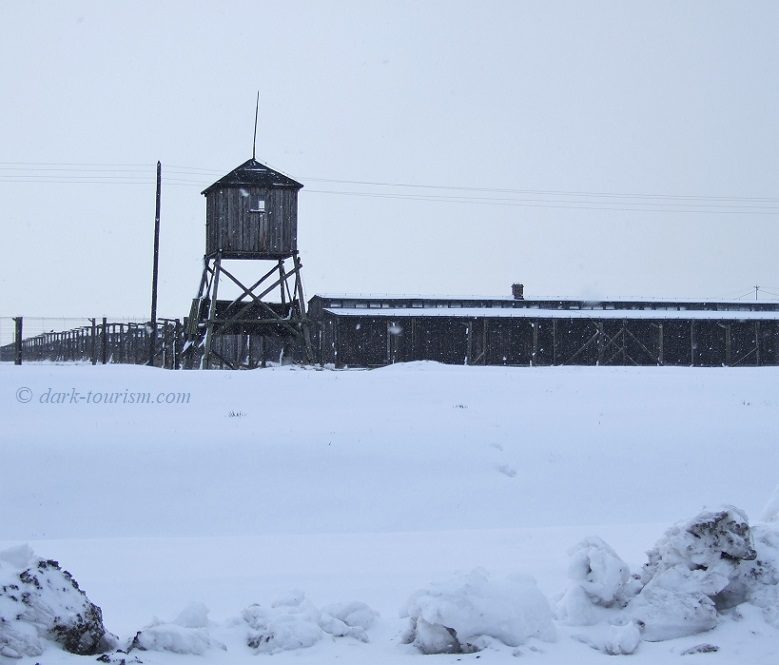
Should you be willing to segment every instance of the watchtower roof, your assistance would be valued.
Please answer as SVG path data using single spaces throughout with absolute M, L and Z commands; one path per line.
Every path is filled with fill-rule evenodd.
M 278 172 L 251 158 L 201 192 L 204 196 L 216 188 L 247 186 L 281 188 L 301 190 L 303 185 L 283 174 Z

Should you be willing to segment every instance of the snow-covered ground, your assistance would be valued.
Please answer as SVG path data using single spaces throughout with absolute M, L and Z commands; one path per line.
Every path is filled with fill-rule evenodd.
M 103 613 L 105 625 L 125 647 L 140 629 L 139 645 L 152 649 L 111 656 L 111 661 L 251 663 L 269 657 L 297 663 L 403 662 L 409 659 L 511 661 L 516 657 L 538 663 L 607 662 L 606 651 L 639 645 L 631 659 L 652 664 L 675 662 L 689 648 L 708 643 L 720 650 L 686 655 L 683 662 L 776 663 L 779 653 L 778 612 L 751 602 L 717 612 L 713 630 L 663 641 L 637 643 L 638 625 L 602 600 L 583 610 L 580 602 L 612 584 L 611 597 L 638 592 L 615 582 L 620 562 L 639 575 L 648 553 L 674 523 L 728 503 L 745 511 L 760 538 L 759 558 L 772 554 L 774 522 L 760 522 L 779 513 L 779 391 L 779 368 L 470 368 L 414 363 L 367 372 L 283 368 L 243 372 L 174 372 L 127 366 L 0 365 L 0 551 L 28 543 L 38 557 L 58 560 Z M 423 656 L 418 648 L 442 639 L 433 617 L 462 634 L 480 630 L 479 653 Z M 47 642 L 44 656 L 22 658 L 22 663 L 74 663 L 80 659 Z M 0 568 L 7 575 L 21 565 L 17 549 Z M 165 652 L 164 648 L 200 652 L 187 656 Z M 586 581 L 589 568 L 604 579 Z M 587 613 L 595 625 L 577 625 Z

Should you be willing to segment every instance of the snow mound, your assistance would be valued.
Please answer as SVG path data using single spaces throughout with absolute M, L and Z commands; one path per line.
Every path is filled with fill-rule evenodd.
M 26 656 L 37 657 L 43 653 L 43 643 L 35 626 L 29 623 L 6 618 L 13 615 L 7 611 L 9 605 L 5 603 L 5 599 L 0 598 L 0 655 L 9 658 L 21 658 Z
M 779 532 L 775 527 L 761 526 L 753 526 L 752 532 L 757 558 L 747 566 L 743 566 L 736 583 L 732 585 L 745 596 L 747 601 L 761 610 L 763 618 L 767 623 L 775 628 L 779 629 Z
M 135 635 L 128 650 L 171 652 L 184 655 L 201 655 L 210 649 L 217 649 L 226 650 L 226 646 L 212 638 L 209 632 L 208 609 L 202 603 L 192 603 L 182 610 L 173 622 L 163 622 L 155 619 L 150 625 L 144 628 Z
M 473 652 L 483 649 L 492 638 L 506 645 L 516 647 L 532 637 L 551 641 L 556 638 L 550 606 L 531 577 L 515 576 L 504 579 L 493 579 L 485 570 L 477 569 L 468 574 L 456 576 L 445 582 L 431 584 L 428 588 L 418 591 L 411 596 L 402 614 L 409 618 L 409 628 L 403 641 L 413 644 L 424 654 Z
M 610 626 L 609 633 L 601 648 L 604 652 L 610 655 L 629 655 L 634 653 L 637 649 L 641 641 L 641 635 L 639 627 L 636 623 L 632 621 L 626 624 Z
M 576 635 L 575 638 L 591 647 L 608 655 L 629 655 L 635 653 L 641 643 L 641 633 L 637 624 L 632 621 L 623 624 L 611 625 L 590 630 L 587 635 Z
M 66 651 L 81 655 L 93 655 L 114 648 L 117 639 L 105 630 L 101 609 L 90 601 L 69 572 L 62 570 L 56 561 L 39 559 L 28 546 L 24 545 L 0 552 L 0 655 L 15 658 L 40 655 L 44 649 L 44 640 L 49 639 L 59 643 Z
M 189 603 L 179 614 L 173 623 L 186 628 L 207 628 L 209 624 L 208 617 L 208 608 L 202 603 Z
M 364 603 L 353 601 L 328 605 L 321 608 L 320 627 L 326 632 L 335 637 L 353 637 L 363 642 L 368 642 L 367 631 L 374 623 L 379 614 Z
M 768 522 L 779 522 L 779 486 L 777 486 L 764 509 L 762 516 L 763 521 Z
M 598 608 L 624 607 L 631 596 L 635 594 L 637 580 L 631 577 L 629 567 L 614 551 L 608 544 L 598 537 L 592 536 L 583 540 L 569 551 L 570 560 L 568 574 L 571 583 L 556 605 L 556 618 L 570 625 L 591 625 L 599 622 L 603 614 Z
M 587 538 L 570 551 L 571 559 L 568 573 L 571 583 L 555 606 L 556 618 L 569 625 L 593 626 L 587 635 L 576 638 L 605 653 L 632 653 L 639 644 L 633 645 L 636 629 L 640 629 L 640 638 L 652 642 L 683 637 L 710 630 L 716 626 L 722 613 L 744 603 L 749 603 L 759 610 L 768 624 L 779 627 L 779 532 L 769 526 L 750 527 L 746 514 L 731 505 L 716 510 L 702 512 L 691 519 L 672 526 L 648 553 L 648 560 L 639 575 L 631 575 L 627 566 L 607 544 L 598 538 Z
M 308 648 L 321 639 L 322 631 L 319 626 L 317 609 L 301 594 L 294 594 L 289 597 L 275 601 L 269 609 L 256 604 L 245 609 L 242 614 L 243 619 L 250 629 L 247 639 L 248 646 L 259 653 L 274 653 L 280 651 Z
M 202 628 L 189 628 L 172 623 L 157 623 L 149 626 L 138 632 L 132 642 L 130 650 L 136 649 L 142 651 L 161 651 L 187 655 L 201 655 L 212 648 L 227 649 L 224 645 L 212 640 L 207 630 Z
M 749 588 L 760 580 L 773 577 L 772 566 L 758 562 L 752 534 L 746 515 L 736 507 L 728 506 L 716 511 L 704 511 L 692 519 L 671 527 L 649 553 L 641 577 L 643 588 L 628 606 L 628 614 L 642 626 L 644 640 L 657 641 L 690 635 L 713 628 L 717 623 L 719 610 L 727 609 L 749 599 Z
M 712 629 L 717 623 L 717 611 L 713 600 L 698 589 L 696 580 L 673 574 L 664 577 L 661 581 L 649 585 L 629 604 L 628 613 L 641 626 L 643 639 L 650 641 L 662 641 L 692 635 Z M 673 588 L 674 581 L 679 583 L 679 588 Z
M 378 614 L 364 603 L 355 601 L 328 605 L 319 610 L 299 591 L 295 591 L 272 603 L 270 608 L 265 608 L 258 604 L 253 605 L 245 609 L 242 614 L 242 619 L 249 629 L 246 644 L 257 653 L 273 653 L 310 647 L 327 635 L 334 637 L 352 637 L 363 642 L 368 642 L 367 629 L 372 626 Z
M 28 544 L 24 544 L 18 546 L 6 549 L 0 553 L 0 565 L 7 564 L 12 567 L 21 570 L 32 564 L 36 558 L 34 552 Z
M 648 554 L 649 559 L 642 573 L 642 582 L 647 583 L 670 570 L 701 572 L 700 581 L 708 594 L 718 593 L 727 586 L 726 581 L 731 579 L 742 562 L 755 560 L 757 556 L 747 516 L 740 509 L 730 506 L 714 512 L 704 511 L 692 519 L 671 527 Z
M 626 565 L 604 541 L 593 537 L 584 540 L 571 550 L 569 573 L 571 583 L 556 605 L 556 618 L 570 625 L 595 626 L 588 634 L 578 639 L 606 653 L 632 653 L 636 627 L 640 629 L 640 638 L 649 641 L 659 641 L 692 635 L 712 629 L 717 625 L 721 614 L 743 603 L 749 603 L 759 609 L 767 623 L 779 628 L 779 532 L 768 527 L 750 527 L 746 515 L 736 507 L 726 506 L 718 510 L 702 512 L 693 518 L 672 526 L 648 553 L 648 560 L 639 575 L 631 575 Z M 611 624 L 604 632 L 605 623 Z

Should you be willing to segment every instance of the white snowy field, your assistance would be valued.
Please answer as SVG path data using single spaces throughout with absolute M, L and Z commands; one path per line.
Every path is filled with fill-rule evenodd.
M 379 614 L 361 639 L 318 634 L 312 647 L 273 653 L 284 662 L 396 663 L 410 660 L 512 662 L 515 657 L 539 663 L 605 662 L 612 657 L 590 646 L 609 625 L 570 626 L 558 616 L 552 622 L 555 634 L 528 638 L 511 647 L 494 640 L 480 653 L 422 656 L 415 646 L 400 643 L 409 621 L 399 615 L 413 593 L 439 580 L 464 579 L 476 567 L 500 580 L 517 573 L 533 577 L 553 612 L 560 595 L 569 588 L 569 550 L 585 537 L 600 536 L 636 573 L 647 560 L 646 553 L 673 523 L 728 503 L 744 510 L 756 526 L 779 506 L 774 494 L 779 478 L 779 368 L 473 368 L 416 363 L 369 371 L 340 371 L 284 368 L 241 372 L 176 372 L 125 366 L 0 365 L 0 551 L 28 543 L 38 557 L 58 560 L 102 611 L 106 627 L 125 643 L 155 620 L 170 622 L 193 601 L 208 607 L 210 624 L 195 621 L 208 649 L 200 656 L 135 650 L 125 658 L 166 665 L 185 662 L 254 663 L 269 656 L 248 647 L 237 625 L 249 605 L 310 608 L 348 601 L 362 601 Z M 702 633 L 658 642 L 641 641 L 632 659 L 649 664 L 675 663 L 685 650 L 704 643 L 719 647 L 718 652 L 684 655 L 684 663 L 777 663 L 779 630 L 753 605 L 722 612 L 715 628 Z M 52 664 L 83 661 L 48 642 L 44 654 L 11 662 Z M 180 393 L 189 393 L 188 403 L 157 404 Z M 164 626 L 177 635 L 196 628 Z M 137 395 L 148 393 L 152 403 L 138 403 Z M 312 603 L 300 604 L 297 589 Z

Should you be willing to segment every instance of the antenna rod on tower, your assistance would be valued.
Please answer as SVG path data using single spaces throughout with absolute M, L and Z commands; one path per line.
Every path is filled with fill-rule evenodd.
M 256 141 L 258 118 L 259 102 L 259 98 L 260 94 L 258 89 L 257 95 L 255 116 L 254 133 L 253 146 L 252 159 L 256 159 Z

